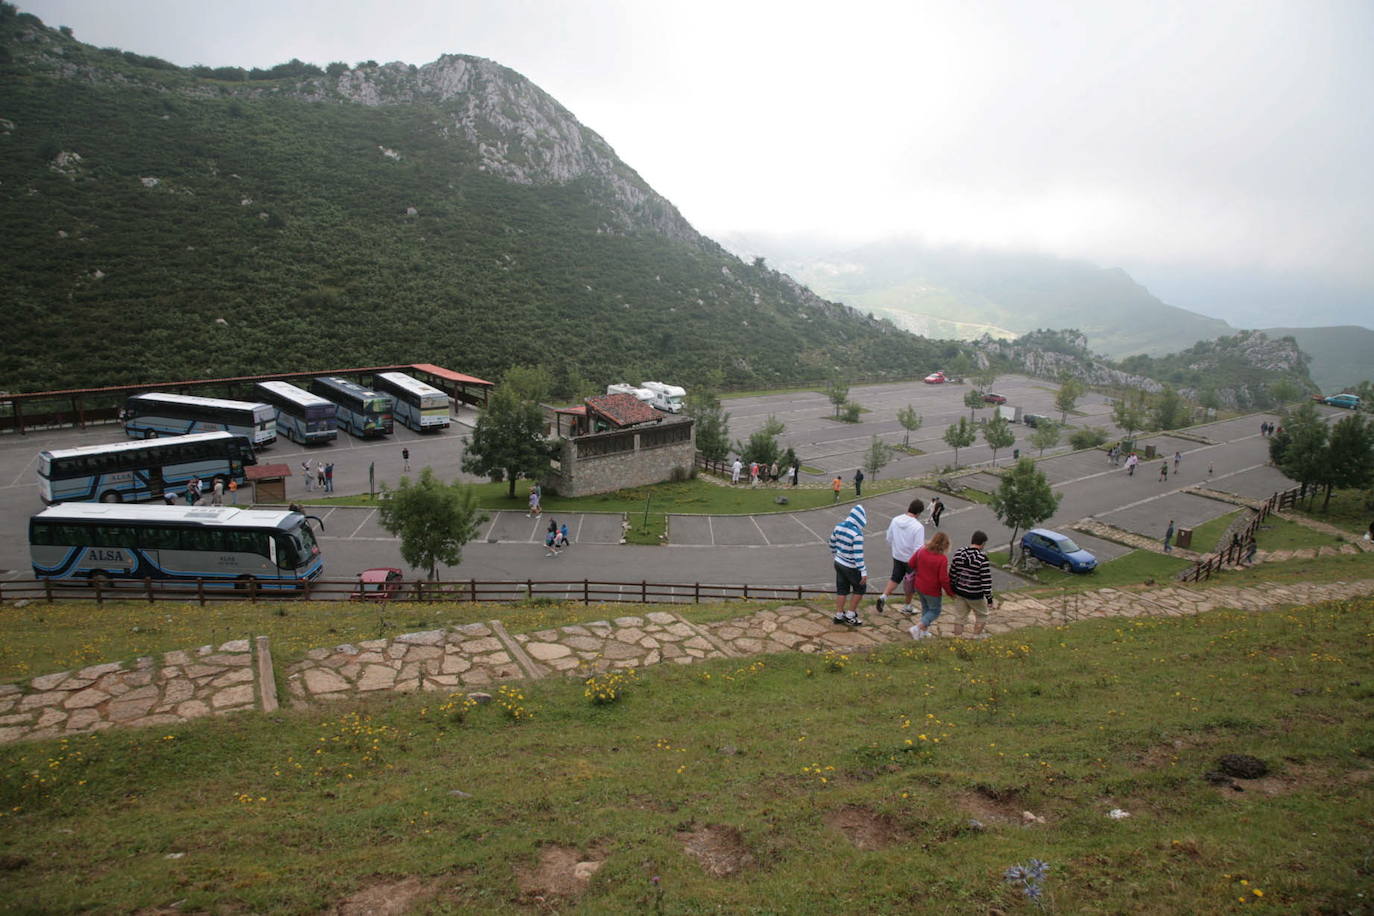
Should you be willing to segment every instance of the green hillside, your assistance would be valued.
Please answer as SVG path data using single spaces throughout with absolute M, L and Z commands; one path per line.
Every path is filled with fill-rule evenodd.
M 697 233 L 594 134 L 519 74 L 477 58 L 448 57 L 425 67 L 332 65 L 327 77 L 300 65 L 278 80 L 208 79 L 151 58 L 85 46 L 5 4 L 0 7 L 0 79 L 6 88 L 0 133 L 0 234 L 7 242 L 0 283 L 12 329 L 0 360 L 0 388 L 16 391 L 425 360 L 491 378 L 516 363 L 548 365 L 559 381 L 662 377 L 689 381 L 716 369 L 733 385 L 767 385 L 822 376 L 836 365 L 873 374 L 906 374 L 948 360 L 956 346 L 925 341 L 849 308 L 821 300 L 781 273 L 740 261 Z
M 1340 326 L 1316 328 L 1268 328 L 1264 333 L 1272 337 L 1287 336 L 1294 338 L 1301 349 L 1311 357 L 1311 375 L 1323 392 L 1331 393 L 1364 380 L 1374 378 L 1374 330 L 1359 326 Z

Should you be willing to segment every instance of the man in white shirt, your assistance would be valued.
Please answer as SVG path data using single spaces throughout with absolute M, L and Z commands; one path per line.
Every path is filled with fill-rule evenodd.
M 911 501 L 906 513 L 893 518 L 887 530 L 886 535 L 893 561 L 891 574 L 882 594 L 876 599 L 876 611 L 883 613 L 886 599 L 899 584 L 903 584 L 910 569 L 908 563 L 913 554 L 925 544 L 925 530 L 918 518 L 925 509 L 925 503 L 919 498 Z M 914 614 L 911 587 L 907 582 L 904 586 L 905 603 L 900 610 L 909 617 Z

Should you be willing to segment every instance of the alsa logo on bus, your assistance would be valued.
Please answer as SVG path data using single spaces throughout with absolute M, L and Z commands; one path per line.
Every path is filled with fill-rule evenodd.
M 100 548 L 94 547 L 87 549 L 86 564 L 97 564 L 114 565 L 123 568 L 131 568 L 135 565 L 132 555 L 126 550 L 115 548 Z

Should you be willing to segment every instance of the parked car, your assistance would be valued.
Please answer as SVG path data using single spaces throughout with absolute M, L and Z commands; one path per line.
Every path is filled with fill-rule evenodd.
M 1023 551 L 1028 552 L 1043 563 L 1076 573 L 1087 573 L 1095 569 L 1097 561 L 1093 554 L 1077 545 L 1072 539 L 1062 534 L 1048 529 L 1032 529 L 1022 536 L 1021 544 Z
M 1359 409 L 1361 402 L 1360 396 L 1347 393 L 1344 393 L 1323 398 L 1322 403 L 1332 406 L 1349 409 Z
M 391 567 L 370 568 L 358 574 L 356 586 L 350 596 L 350 600 L 388 601 L 399 592 L 403 575 L 402 570 Z
M 1038 427 L 1041 423 L 1052 420 L 1049 416 L 1035 414 L 1031 413 L 1023 414 L 1022 421 L 1025 425 L 1032 427 Z
M 924 382 L 928 384 L 940 384 L 946 382 L 946 377 L 943 371 L 937 371 L 928 375 L 924 378 Z
M 1007 402 L 1007 398 L 1000 394 L 988 392 L 982 395 L 983 401 L 986 403 L 999 404 L 1004 404 Z

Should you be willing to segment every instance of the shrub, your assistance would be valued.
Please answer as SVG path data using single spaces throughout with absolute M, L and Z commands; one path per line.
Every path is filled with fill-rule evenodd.
M 1070 445 L 1077 450 L 1099 447 L 1108 440 L 1108 434 L 1104 429 L 1097 427 L 1086 427 L 1074 431 L 1069 437 Z

